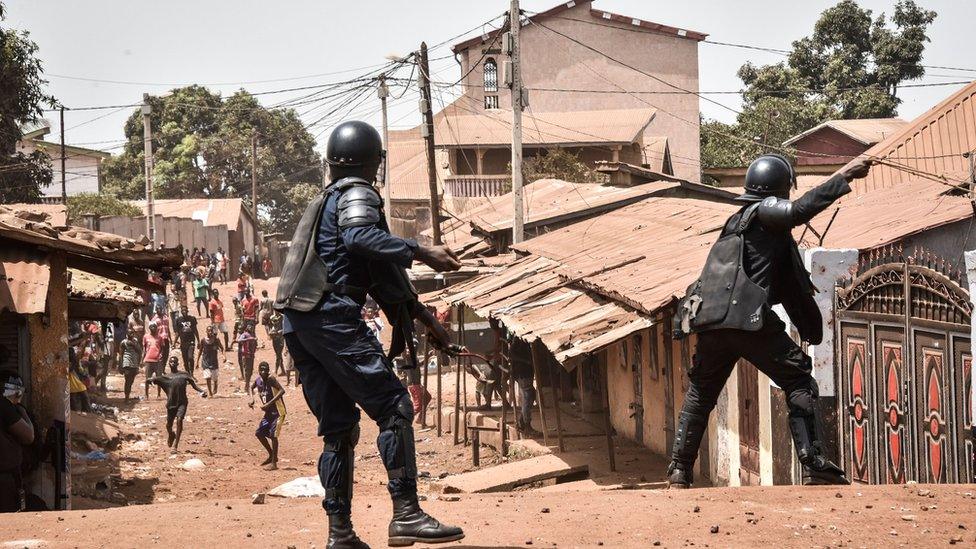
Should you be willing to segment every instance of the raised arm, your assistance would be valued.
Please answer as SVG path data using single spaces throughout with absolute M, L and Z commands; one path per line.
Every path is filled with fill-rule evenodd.
M 460 268 L 460 263 L 456 255 L 448 248 L 444 246 L 429 247 L 420 245 L 412 239 L 403 239 L 392 235 L 380 225 L 382 218 L 380 207 L 382 201 L 376 189 L 363 185 L 356 185 L 344 191 L 338 198 L 338 224 L 345 247 L 352 253 L 371 260 L 390 262 L 406 268 L 410 267 L 414 259 L 420 261 L 439 271 L 453 271 Z
M 871 165 L 870 161 L 862 159 L 853 163 L 837 174 L 818 186 L 810 190 L 794 201 L 771 197 L 766 198 L 759 207 L 758 216 L 763 225 L 771 229 L 788 231 L 797 226 L 805 224 L 827 208 L 835 201 L 851 191 L 849 181 L 866 176 Z

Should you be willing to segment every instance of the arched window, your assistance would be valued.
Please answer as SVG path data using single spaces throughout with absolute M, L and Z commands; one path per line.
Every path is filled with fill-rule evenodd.
M 498 71 L 496 61 L 492 58 L 487 58 L 484 63 L 484 92 L 498 92 Z

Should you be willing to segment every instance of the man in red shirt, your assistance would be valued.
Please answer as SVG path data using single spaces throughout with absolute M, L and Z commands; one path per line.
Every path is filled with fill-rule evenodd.
M 250 281 L 248 275 L 241 271 L 239 274 L 237 281 L 237 294 L 238 300 L 243 300 L 245 292 L 249 290 L 251 286 Z
M 210 317 L 212 324 L 218 332 L 223 334 L 225 349 L 230 347 L 228 331 L 224 313 L 224 307 L 222 302 L 219 298 L 219 291 L 214 288 L 211 292 L 212 297 L 208 305 L 210 313 Z
M 244 291 L 244 298 L 241 302 L 243 325 L 246 329 L 249 327 L 252 334 L 255 332 L 257 321 L 257 315 L 260 303 L 258 299 L 253 296 L 251 291 L 249 288 Z
M 148 400 L 149 388 L 149 380 L 155 376 L 164 374 L 164 364 L 162 361 L 164 346 L 164 340 L 159 334 L 159 327 L 154 323 L 150 322 L 149 327 L 149 331 L 143 338 L 143 362 L 145 369 L 145 396 Z M 157 386 L 157 399 L 160 395 L 161 389 Z

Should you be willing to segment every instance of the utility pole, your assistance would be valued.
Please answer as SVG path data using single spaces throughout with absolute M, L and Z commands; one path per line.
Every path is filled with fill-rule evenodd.
M 420 52 L 419 86 L 421 93 L 420 109 L 423 117 L 422 135 L 426 141 L 427 162 L 428 166 L 431 219 L 433 242 L 437 246 L 442 243 L 441 238 L 439 198 L 437 186 L 437 178 L 435 154 L 434 128 L 429 73 L 427 43 L 422 42 Z
M 147 235 L 150 241 L 151 249 L 156 249 L 157 245 L 156 238 L 154 210 L 154 193 L 152 176 L 153 170 L 152 136 L 151 123 L 151 114 L 152 110 L 149 101 L 149 93 L 143 94 L 143 104 L 141 110 L 143 116 L 144 134 L 144 147 L 145 167 L 146 189 L 146 207 Z
M 258 245 L 257 223 L 258 217 L 257 202 L 258 198 L 257 191 L 257 165 L 256 161 L 257 149 L 257 133 L 256 131 L 252 134 L 251 145 L 251 192 L 252 206 L 251 204 L 252 215 L 255 225 L 254 236 L 254 240 L 253 244 Z
M 66 157 L 65 134 L 65 125 L 64 108 L 63 104 L 60 108 L 60 153 L 61 157 L 60 161 L 61 169 L 61 191 L 63 204 L 67 205 L 66 180 Z
M 389 93 L 389 89 L 386 83 L 385 74 L 379 75 L 379 86 L 377 92 L 378 97 L 381 101 L 382 113 L 382 133 L 384 149 L 385 153 L 382 165 L 381 178 L 383 186 L 383 196 L 386 221 L 388 226 L 392 228 L 391 221 L 392 209 L 390 183 L 388 179 L 389 149 L 388 123 L 387 100 Z
M 524 94 L 522 87 L 520 64 L 520 17 L 519 0 L 511 0 L 511 5 L 509 13 L 510 23 L 509 43 L 505 45 L 509 49 L 511 74 L 511 93 L 513 117 L 512 124 L 512 155 L 511 159 L 512 173 L 512 183 L 514 214 L 512 240 L 513 244 L 524 241 L 523 177 L 522 170 L 522 113 Z

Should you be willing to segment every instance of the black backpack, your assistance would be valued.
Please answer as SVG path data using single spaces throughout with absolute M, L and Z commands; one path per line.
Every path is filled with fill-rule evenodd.
M 761 329 L 763 324 L 763 309 L 766 305 L 767 291 L 753 282 L 744 270 L 744 239 L 742 235 L 756 217 L 760 203 L 756 203 L 744 208 L 732 231 L 724 231 L 711 249 L 700 277 L 687 288 L 685 297 L 679 301 L 673 320 L 674 336 L 679 339 L 689 334 L 727 328 L 754 331 Z

